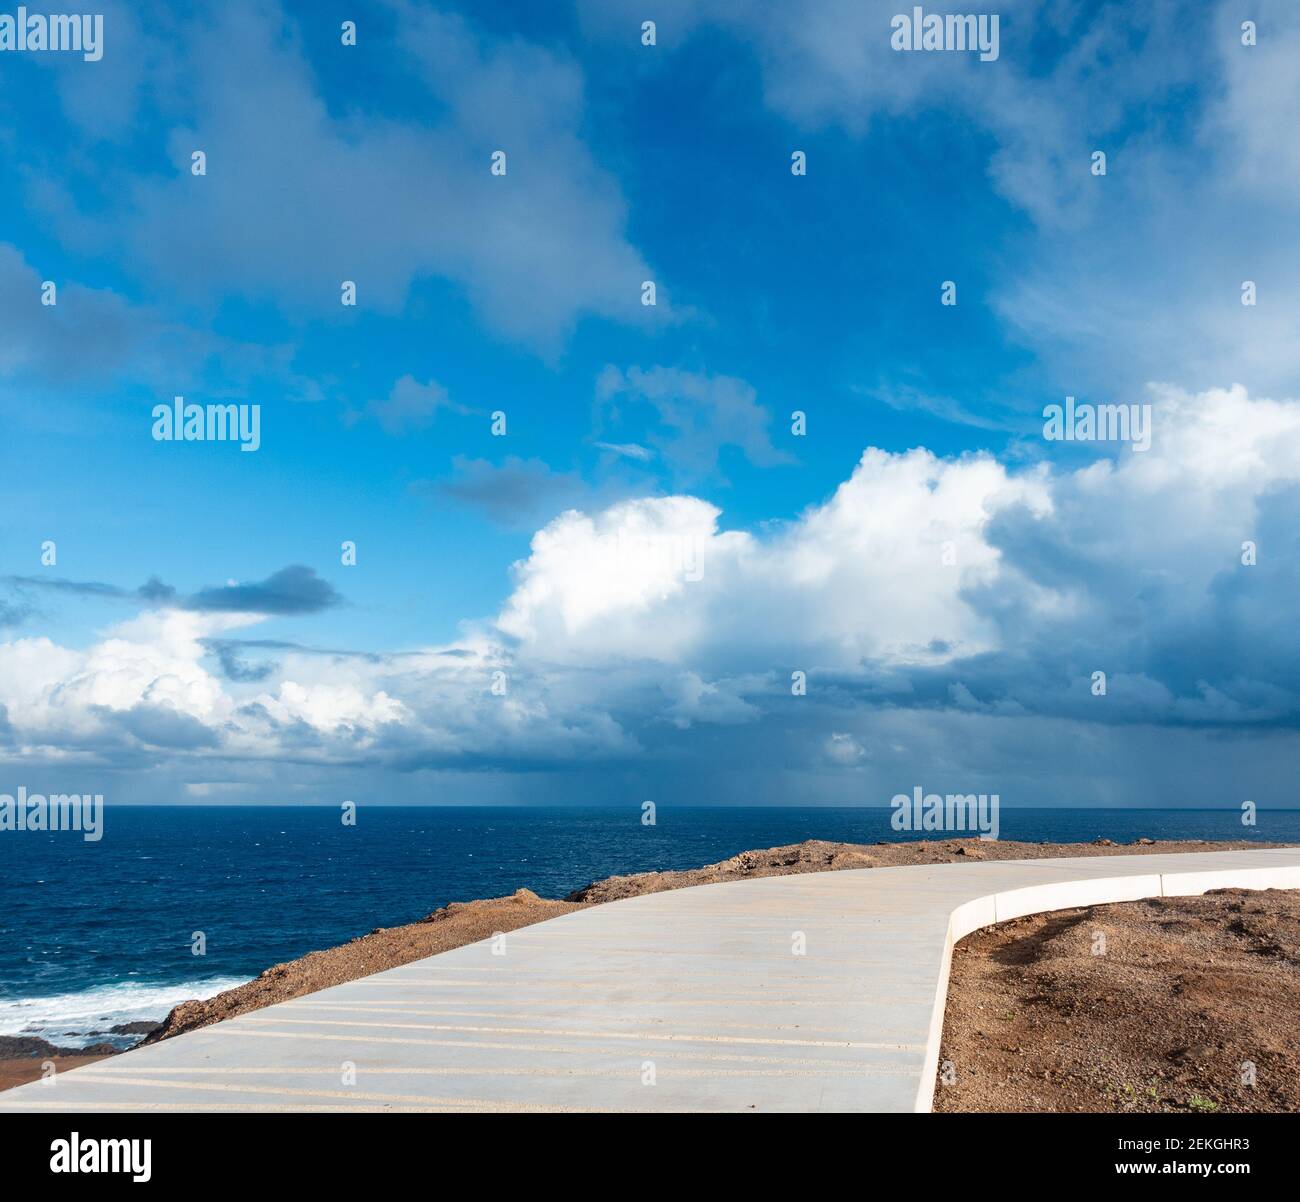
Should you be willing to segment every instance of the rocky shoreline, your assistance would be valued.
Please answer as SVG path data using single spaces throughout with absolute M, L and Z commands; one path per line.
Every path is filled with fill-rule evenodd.
M 27 1035 L 0 1035 L 0 1091 L 35 1080 L 44 1075 L 46 1064 L 52 1064 L 59 1073 L 127 1050 L 114 1043 L 105 1041 L 75 1048 L 59 1046 L 43 1038 Z M 134 1035 L 145 1037 L 161 1029 L 160 1023 L 134 1022 L 114 1026 L 94 1034 L 122 1036 Z
M 0 1035 L 0 1059 L 30 1057 L 83 1056 L 102 1056 L 115 1054 L 126 1049 L 107 1041 L 74 1048 L 60 1047 L 40 1037 L 24 1035 Z M 162 1024 L 154 1022 L 132 1022 L 113 1026 L 102 1032 L 92 1032 L 91 1035 L 116 1036 L 141 1035 L 141 1042 L 162 1029 Z

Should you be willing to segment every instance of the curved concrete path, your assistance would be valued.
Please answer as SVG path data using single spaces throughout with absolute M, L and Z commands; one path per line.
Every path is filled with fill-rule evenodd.
M 1300 848 L 1207 853 L 995 862 L 840 871 L 709 885 L 607 903 L 280 1004 L 0 1095 L 0 1110 L 404 1110 L 925 1111 L 932 1101 L 952 944 L 980 926 L 1029 913 L 1164 895 L 1192 895 L 1220 887 L 1300 888 Z

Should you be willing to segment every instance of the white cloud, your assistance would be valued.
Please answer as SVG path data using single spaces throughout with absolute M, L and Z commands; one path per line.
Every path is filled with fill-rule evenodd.
M 963 590 L 997 578 L 999 554 L 984 540 L 983 529 L 1002 507 L 1021 503 L 1040 511 L 1051 504 L 1042 472 L 1013 477 L 991 457 L 974 456 L 946 462 L 921 449 L 897 456 L 871 449 L 831 499 L 765 541 L 743 532 L 718 530 L 719 510 L 697 498 L 678 496 L 625 502 L 594 516 L 570 511 L 536 534 L 529 559 L 516 566 L 517 585 L 499 620 L 500 629 L 522 643 L 524 654 L 561 662 L 649 659 L 672 663 L 743 664 L 747 657 L 813 657 L 818 667 L 850 667 L 866 657 L 921 663 L 986 649 L 994 632 L 963 599 Z
M 618 456 L 640 462 L 648 462 L 654 458 L 654 452 L 638 444 L 632 443 L 611 443 L 599 441 L 595 445 L 601 449 Z
M 103 639 L 82 652 L 59 646 L 44 637 L 0 643 L 0 704 L 6 707 L 16 743 L 27 750 L 55 747 L 80 748 L 103 741 L 133 742 L 116 719 L 135 710 L 162 711 L 207 726 L 227 719 L 233 706 L 218 680 L 201 666 L 203 637 L 256 620 L 242 615 L 206 615 L 177 610 L 147 612 L 110 630 Z
M 687 654 L 708 632 L 705 593 L 691 579 L 706 563 L 719 568 L 742 557 L 753 543 L 749 534 L 716 532 L 717 508 L 695 497 L 678 496 L 621 502 L 594 516 L 570 510 L 535 534 L 529 558 L 516 566 L 516 587 L 497 622 L 500 629 L 538 656 L 557 661 L 628 657 L 675 661 Z
M 491 42 L 460 18 L 404 3 L 391 3 L 394 37 L 382 52 L 391 72 L 411 75 L 423 85 L 428 115 L 417 123 L 354 110 L 336 113 L 321 99 L 302 40 L 281 12 L 246 2 L 166 31 L 172 55 L 163 57 L 137 29 L 128 49 L 144 65 L 170 128 L 170 173 L 95 180 L 106 196 L 105 212 L 95 218 L 78 211 L 66 186 L 46 178 L 30 194 L 65 238 L 90 254 L 111 247 L 148 285 L 196 302 L 220 299 L 229 290 L 280 305 L 290 315 L 348 315 L 339 302 L 341 281 L 355 281 L 362 310 L 398 311 L 416 280 L 434 275 L 455 281 L 492 329 L 550 354 L 580 317 L 591 314 L 635 323 L 669 318 L 663 294 L 655 311 L 639 305 L 640 284 L 654 275 L 625 237 L 626 208 L 616 181 L 597 165 L 578 134 L 584 117 L 581 71 L 564 55 L 520 40 Z M 65 93 L 65 108 L 90 138 L 131 132 L 89 119 L 84 106 Z M 507 151 L 508 175 L 491 176 L 489 155 L 498 148 Z M 191 153 L 200 149 L 207 155 L 207 175 L 191 175 Z M 382 37 L 378 23 L 365 36 Z
M 860 140 L 860 154 L 928 132 L 922 121 L 940 113 L 956 136 L 986 154 L 985 170 L 992 187 L 1031 219 L 1021 232 L 991 229 L 989 302 L 1014 339 L 1033 351 L 1062 395 L 1107 392 L 1095 400 L 1125 400 L 1148 379 L 1168 379 L 1193 390 L 1240 381 L 1258 393 L 1296 394 L 1300 386 L 1300 231 L 1293 202 L 1300 182 L 1300 142 L 1277 134 L 1300 123 L 1300 81 L 1293 66 L 1300 49 L 1300 8 L 1290 0 L 1259 0 L 1248 13 L 1227 0 L 1149 5 L 1095 4 L 1080 0 L 1025 0 L 1002 13 L 1000 59 L 985 64 L 969 53 L 895 53 L 888 44 L 894 0 L 792 0 L 775 8 L 755 0 L 659 0 L 659 53 L 667 59 L 701 29 L 720 30 L 753 52 L 768 107 L 804 131 L 841 129 Z M 579 11 L 590 34 L 633 55 L 625 30 L 643 19 L 632 0 L 581 0 Z M 1242 46 L 1240 24 L 1249 17 L 1258 24 L 1258 45 Z M 1240 305 L 1243 280 L 1257 282 L 1259 305 Z M 1091 154 L 1099 149 L 1108 155 L 1107 176 L 1091 175 Z
M 263 620 L 253 615 L 151 609 L 80 651 L 40 638 L 0 643 L 0 742 L 5 760 L 172 763 L 213 757 L 232 762 L 580 772 L 601 764 L 730 762 L 878 772 L 923 754 L 938 772 L 979 761 L 1040 729 L 1063 747 L 1072 729 L 1078 755 L 1094 759 L 1127 728 L 1274 731 L 1300 724 L 1300 640 L 1290 616 L 1300 582 L 1295 531 L 1300 517 L 1300 403 L 1251 398 L 1241 387 L 1194 395 L 1156 387 L 1152 447 L 1072 471 L 1010 470 L 986 455 L 943 460 L 922 449 L 895 455 L 871 448 L 835 494 L 792 521 L 759 534 L 721 529 L 717 508 L 691 496 L 635 499 L 588 514 L 570 510 L 538 530 L 496 620 L 469 624 L 456 644 L 379 657 L 277 648 L 275 662 L 223 676 L 209 639 L 240 657 L 262 654 L 230 633 Z M 989 745 L 935 743 L 938 728 L 972 741 L 978 729 Z M 1241 564 L 1241 542 L 1258 543 L 1258 566 Z M 808 696 L 791 693 L 791 672 L 808 673 Z M 1088 688 L 1094 670 L 1109 678 L 1104 699 Z
M 845 732 L 832 732 L 828 737 L 825 744 L 825 751 L 828 758 L 843 766 L 851 766 L 864 758 L 865 751 L 861 744 L 852 735 Z
M 426 428 L 433 422 L 439 410 L 445 409 L 463 415 L 469 412 L 468 408 L 451 400 L 445 388 L 433 380 L 422 383 L 407 373 L 395 382 L 386 399 L 369 401 L 363 415 L 374 418 L 386 433 L 396 436 Z M 344 419 L 350 424 L 360 419 L 363 413 L 348 412 Z
M 740 696 L 745 691 L 766 692 L 766 682 L 760 677 L 724 679 L 708 681 L 695 671 L 685 671 L 665 682 L 663 692 L 672 701 L 666 712 L 670 721 L 683 730 L 696 722 L 730 725 L 752 721 L 760 716 L 760 709 Z
M 757 402 L 755 388 L 738 378 L 660 367 L 644 370 L 634 367 L 624 372 L 607 365 L 597 381 L 597 433 L 606 423 L 618 425 L 625 407 L 642 404 L 652 409 L 658 424 L 646 437 L 683 482 L 699 481 L 717 474 L 722 450 L 730 446 L 739 449 L 753 465 L 764 467 L 793 463 L 795 457 L 773 445 L 769 432 L 771 413 Z M 599 443 L 605 448 L 640 458 L 650 458 L 643 448 Z

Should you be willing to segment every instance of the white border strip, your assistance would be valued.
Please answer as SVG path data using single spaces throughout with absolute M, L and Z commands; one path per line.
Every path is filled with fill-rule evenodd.
M 1223 869 L 1079 879 L 1024 887 L 992 894 L 962 903 L 951 912 L 927 1041 L 925 1058 L 914 1110 L 922 1114 L 932 1111 L 953 949 L 958 941 L 978 929 L 1025 915 L 1158 897 L 1196 896 L 1221 888 L 1266 889 L 1300 889 L 1300 866 L 1243 866 Z

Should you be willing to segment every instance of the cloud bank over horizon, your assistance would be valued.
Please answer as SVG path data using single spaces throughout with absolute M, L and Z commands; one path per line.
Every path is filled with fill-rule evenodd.
M 938 733 L 990 740 L 988 778 L 1008 803 L 1052 800 L 1018 786 L 1020 766 L 995 767 L 998 742 L 1029 726 L 1075 751 L 1061 767 L 1098 772 L 1089 761 L 1103 741 L 1169 747 L 1196 738 L 1294 741 L 1300 722 L 1300 639 L 1286 619 L 1297 591 L 1295 545 L 1300 524 L 1300 403 L 1251 398 L 1239 387 L 1200 395 L 1153 388 L 1153 446 L 1072 470 L 1004 465 L 986 453 L 943 459 L 921 448 L 897 454 L 867 448 L 849 479 L 793 520 L 753 531 L 723 529 L 719 508 L 693 495 L 645 497 L 557 515 L 536 532 L 497 614 L 466 620 L 456 642 L 361 657 L 271 642 L 275 658 L 246 634 L 275 614 L 310 612 L 338 595 L 305 567 L 158 602 L 79 650 L 33 635 L 0 642 L 0 757 L 27 772 L 162 769 L 171 779 L 202 783 L 212 777 L 268 787 L 286 762 L 315 779 L 332 767 L 361 780 L 371 771 L 577 775 L 596 769 L 709 780 L 723 763 L 838 778 L 822 798 L 884 804 Z M 1225 788 L 1223 778 L 1208 779 L 1196 801 Z M 1093 673 L 1105 672 L 1105 695 L 1095 693 Z

